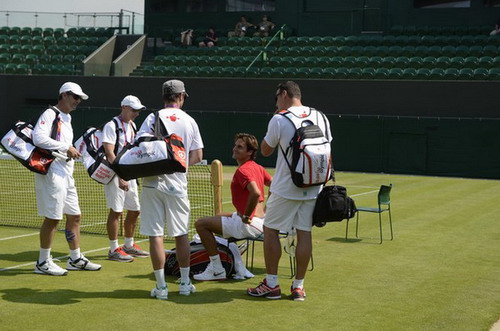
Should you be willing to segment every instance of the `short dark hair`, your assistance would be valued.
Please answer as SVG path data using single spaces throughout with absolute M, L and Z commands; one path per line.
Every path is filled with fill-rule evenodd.
M 298 84 L 292 81 L 286 81 L 286 82 L 278 84 L 277 88 L 281 94 L 282 91 L 286 91 L 288 95 L 290 98 L 294 98 L 301 99 L 301 92 L 300 88 Z
M 180 94 L 182 94 L 183 93 L 179 93 L 175 94 L 164 94 L 163 97 L 163 101 L 167 103 L 171 103 L 176 102 Z
M 247 147 L 247 151 L 252 151 L 251 157 L 250 155 L 251 160 L 255 160 L 256 159 L 256 155 L 259 147 L 259 144 L 256 137 L 253 135 L 246 133 L 237 133 L 234 138 L 234 142 L 235 142 L 239 139 L 243 140 L 245 143 Z

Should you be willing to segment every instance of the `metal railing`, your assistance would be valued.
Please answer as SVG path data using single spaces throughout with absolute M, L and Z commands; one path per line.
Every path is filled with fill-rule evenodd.
M 283 24 L 280 28 L 267 43 L 264 47 L 262 51 L 260 52 L 259 53 L 249 65 L 244 72 L 248 72 L 249 70 L 256 61 L 262 56 L 262 58 L 265 62 L 267 59 L 267 49 L 274 40 L 279 37 L 280 41 L 284 39 L 284 30 L 287 24 Z

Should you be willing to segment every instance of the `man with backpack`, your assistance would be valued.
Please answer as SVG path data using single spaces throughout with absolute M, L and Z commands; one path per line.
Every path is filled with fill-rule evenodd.
M 324 114 L 312 108 L 302 105 L 300 87 L 294 82 L 288 81 L 278 85 L 275 96 L 277 111 L 268 124 L 267 132 L 261 144 L 261 155 L 270 156 L 275 150 L 279 148 L 275 174 L 270 188 L 271 196 L 267 202 L 267 209 L 264 224 L 264 252 L 267 276 L 257 287 L 247 289 L 247 293 L 252 296 L 273 299 L 281 299 L 281 291 L 278 281 L 278 266 L 281 255 L 281 247 L 278 235 L 280 231 L 289 232 L 295 229 L 297 234 L 297 244 L 295 253 L 297 262 L 297 268 L 296 277 L 291 286 L 291 298 L 295 301 L 304 301 L 306 294 L 304 288 L 304 280 L 307 268 L 312 252 L 312 217 L 317 195 L 321 190 L 324 183 L 331 178 L 331 164 L 330 145 L 332 138 L 329 121 Z
M 142 250 L 134 241 L 134 235 L 140 210 L 137 180 L 126 181 L 116 175 L 108 184 L 104 185 L 104 189 L 108 208 L 110 208 L 107 223 L 107 227 L 108 237 L 110 241 L 110 248 L 108 252 L 108 259 L 121 262 L 132 262 L 135 257 L 145 257 L 150 256 L 148 252 Z M 113 163 L 118 153 L 128 144 L 133 143 L 135 138 L 136 128 L 134 121 L 138 116 L 140 111 L 146 108 L 136 96 L 128 95 L 121 101 L 121 113 L 106 124 L 103 129 L 103 145 L 106 156 L 109 163 Z M 118 234 L 119 220 L 125 208 L 128 212 L 124 222 L 125 241 L 124 246 L 119 246 L 118 241 Z
M 57 105 L 48 109 L 39 117 L 32 134 L 33 142 L 37 147 L 58 152 L 64 154 L 68 158 L 56 158 L 53 162 L 46 175 L 35 173 L 35 186 L 38 211 L 39 215 L 45 217 L 40 230 L 40 253 L 35 268 L 34 273 L 58 276 L 65 276 L 69 270 L 83 270 L 96 271 L 101 269 L 101 265 L 90 262 L 80 251 L 80 221 L 81 213 L 76 189 L 73 176 L 74 159 L 81 157 L 79 151 L 72 145 L 73 139 L 73 132 L 70 113 L 75 110 L 82 100 L 87 100 L 88 97 L 77 83 L 67 82 L 61 86 Z M 51 248 L 59 221 L 63 219 L 63 214 L 66 214 L 65 234 L 70 250 L 70 255 L 65 269 L 54 263 L 51 254 Z
M 144 177 L 141 198 L 141 218 L 140 233 L 149 237 L 151 258 L 157 286 L 151 290 L 151 296 L 163 300 L 168 299 L 168 289 L 165 281 L 164 268 L 166 257 L 164 247 L 164 229 L 166 224 L 168 235 L 175 238 L 177 257 L 181 276 L 179 288 L 179 295 L 189 295 L 196 290 L 189 277 L 190 267 L 190 244 L 188 239 L 190 206 L 187 191 L 187 172 L 176 172 L 158 176 Z M 201 162 L 203 155 L 203 143 L 197 123 L 193 118 L 181 109 L 188 95 L 183 82 L 178 80 L 170 80 L 163 83 L 162 90 L 164 108 L 157 112 L 149 114 L 143 123 L 138 133 L 137 137 L 154 135 L 157 114 L 161 123 L 162 135 L 177 135 L 181 140 L 185 151 L 184 160 L 187 166 Z

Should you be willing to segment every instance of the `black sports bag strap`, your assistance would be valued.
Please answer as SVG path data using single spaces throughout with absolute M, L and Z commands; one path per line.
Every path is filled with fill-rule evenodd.
M 169 135 L 168 131 L 164 124 L 161 120 L 159 115 L 159 111 L 156 111 L 154 112 L 155 120 L 153 129 L 155 137 L 160 138 L 161 138 L 165 137 Z
M 120 129 L 118 121 L 114 118 L 111 120 L 114 122 L 115 126 L 116 141 L 115 142 L 114 152 L 115 156 L 117 155 L 119 143 L 119 139 Z M 124 134 L 126 134 L 125 131 Z
M 58 124 L 60 120 L 60 111 L 54 107 L 50 105 L 49 104 L 50 109 L 52 109 L 56 114 L 56 116 L 52 124 L 51 132 L 50 137 L 55 140 L 56 140 L 59 129 L 60 129 Z
M 280 143 L 278 141 L 278 145 L 290 170 L 291 172 L 292 170 L 293 172 L 291 163 L 288 160 L 287 155 L 290 148 L 291 147 L 289 143 L 289 145 L 286 150 L 286 151 L 282 148 Z M 285 111 L 279 112 L 279 114 L 285 117 L 291 123 L 295 130 L 297 130 L 295 123 L 286 115 L 291 114 L 295 116 L 294 114 L 287 110 L 288 111 Z
M 98 129 L 94 129 L 88 132 L 83 135 L 83 140 L 85 143 L 87 152 L 92 158 L 96 159 L 96 158 L 98 154 L 92 147 L 91 149 L 92 143 L 90 138 L 92 134 L 94 134 L 97 130 Z

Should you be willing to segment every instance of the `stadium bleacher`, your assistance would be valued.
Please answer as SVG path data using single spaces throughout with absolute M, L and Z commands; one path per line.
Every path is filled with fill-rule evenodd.
M 113 30 L 102 28 L 71 28 L 66 31 L 61 28 L 48 28 L 12 27 L 2 26 L 0 30 L 0 73 L 15 74 L 49 74 L 72 75 L 81 75 L 83 71 L 82 61 L 108 39 L 113 34 Z
M 167 47 L 150 61 L 146 61 L 133 72 L 132 76 L 223 77 L 297 78 L 332 79 L 396 79 L 431 80 L 498 80 L 498 72 L 500 61 L 500 37 L 487 35 L 491 28 L 487 26 L 434 27 L 396 26 L 386 35 L 379 34 L 369 35 L 337 36 L 290 36 L 267 45 L 270 38 L 246 37 L 220 38 L 217 47 L 211 48 L 185 47 L 178 44 Z

